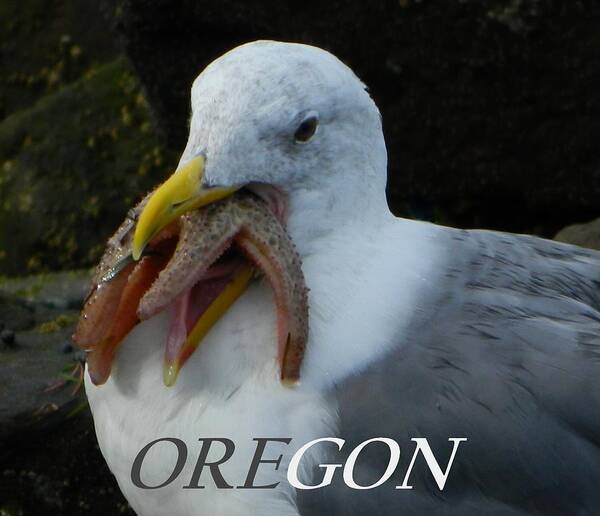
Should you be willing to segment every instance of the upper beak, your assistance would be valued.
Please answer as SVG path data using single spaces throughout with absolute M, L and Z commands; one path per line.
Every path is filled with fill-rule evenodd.
M 132 243 L 132 256 L 134 260 L 138 260 L 147 243 L 163 228 L 183 214 L 189 211 L 212 203 L 230 195 L 238 189 L 237 187 L 219 187 L 207 188 L 202 185 L 202 181 L 205 165 L 205 159 L 203 155 L 199 155 L 178 169 L 153 193 L 139 216 Z

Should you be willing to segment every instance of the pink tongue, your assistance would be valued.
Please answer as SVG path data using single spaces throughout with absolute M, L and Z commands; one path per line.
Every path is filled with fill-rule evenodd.
M 227 284 L 233 277 L 241 262 L 233 260 L 225 264 L 219 264 L 210 268 L 203 279 L 182 293 L 172 304 L 172 317 L 165 352 L 165 360 L 172 363 L 178 356 L 189 334 L 196 322 L 223 290 Z
M 172 303 L 172 316 L 165 352 L 165 359 L 170 362 L 176 358 L 187 337 L 187 323 L 191 293 L 192 288 L 187 290 Z

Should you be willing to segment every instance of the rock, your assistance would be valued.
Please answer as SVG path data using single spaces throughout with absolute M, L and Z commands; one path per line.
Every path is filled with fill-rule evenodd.
M 12 294 L 2 290 L 0 285 L 0 316 L 3 328 L 10 327 L 11 330 L 23 330 L 30 329 L 34 324 L 34 319 L 33 308 L 29 305 L 27 301 Z
M 3 473 L 0 501 L 0 514 L 77 514 L 73 504 L 96 502 L 97 511 L 89 514 L 114 514 L 114 503 L 123 503 L 118 491 L 113 497 L 99 497 L 95 491 L 97 485 L 113 486 L 114 482 L 97 450 L 94 432 L 83 389 L 74 390 L 78 378 L 81 353 L 57 353 L 57 348 L 66 351 L 65 344 L 69 342 L 79 311 L 78 307 L 68 307 L 76 301 L 80 306 L 90 274 L 87 270 L 20 278 L 3 279 L 0 283 L 0 295 L 5 307 L 9 300 L 12 306 L 28 306 L 31 322 L 28 326 L 13 330 L 14 320 L 7 320 L 11 329 L 4 328 L 0 333 L 0 339 L 6 347 L 17 341 L 20 345 L 12 352 L 0 353 L 0 469 Z M 74 482 L 78 489 L 74 493 L 64 489 L 64 479 Z M 79 474 L 84 469 L 90 472 L 87 476 Z M 87 470 L 83 463 L 95 465 Z M 71 375 L 72 381 L 65 380 Z
M 600 250 L 600 219 L 596 219 L 591 222 L 571 225 L 566 227 L 557 233 L 555 240 L 562 242 L 576 245 L 593 249 Z
M 45 514 L 55 516 L 68 516 L 86 514 L 92 516 L 123 514 L 134 516 L 133 510 L 120 510 L 127 505 L 97 446 L 90 410 L 84 409 L 76 417 L 62 415 L 62 425 L 34 435 L 26 431 L 2 443 L 3 448 L 0 452 L 0 481 L 2 496 L 0 500 L 0 515 L 8 516 Z
M 115 35 L 110 30 L 98 2 L 47 2 L 43 0 L 0 2 L 0 28 L 5 37 L 0 40 L 0 275 L 14 275 L 94 265 L 107 238 L 122 219 L 128 208 L 172 167 L 156 133 L 144 96 L 129 62 L 120 54 Z
M 17 303 L 27 306 L 31 312 L 31 305 L 44 306 L 59 309 L 77 309 L 81 308 L 91 280 L 91 270 L 76 270 L 45 274 L 40 274 L 10 278 L 0 278 L 0 310 L 2 306 L 2 296 L 7 296 L 11 298 L 13 303 Z M 15 329 L 26 329 L 18 327 L 11 326 Z
M 74 350 L 74 348 L 70 341 L 66 341 L 61 344 L 60 349 L 61 353 L 68 354 L 72 353 Z
M 0 122 L 0 174 L 2 185 L 0 192 L 0 273 L 11 275 L 93 265 L 98 260 L 107 239 L 132 205 L 170 169 L 171 165 L 152 129 L 148 111 L 135 76 L 125 59 L 119 57 L 110 63 L 94 68 L 79 80 L 40 100 L 31 107 L 13 114 Z
M 10 348 L 14 348 L 16 346 L 15 335 L 14 330 L 5 329 L 0 332 L 0 339 L 6 346 Z
M 94 264 L 107 238 L 122 219 L 129 207 L 173 166 L 157 135 L 142 91 L 129 62 L 123 57 L 97 2 L 56 2 L 49 4 L 43 0 L 24 0 L 20 2 L 1 2 L 0 7 L 0 28 L 5 36 L 0 43 L 0 274 L 19 275 L 43 271 L 78 268 Z
M 118 55 L 118 47 L 114 37 L 107 33 L 107 24 L 101 15 L 96 2 L 48 2 L 44 0 L 25 0 L 18 2 L 0 2 L 0 28 L 5 36 L 0 43 L 0 119 L 30 106 L 49 93 L 56 92 L 63 86 L 82 76 L 93 63 L 100 63 L 112 60 Z
M 549 0 L 483 0 L 436 2 L 413 0 L 370 2 L 345 0 L 290 2 L 263 0 L 250 3 L 240 0 L 185 0 L 174 3 L 168 0 L 115 0 L 112 4 L 116 27 L 124 35 L 125 47 L 148 93 L 149 100 L 173 148 L 181 152 L 186 140 L 190 85 L 199 71 L 217 56 L 241 43 L 257 39 L 276 39 L 314 44 L 331 51 L 351 66 L 365 82 L 382 111 L 390 162 L 389 200 L 395 213 L 418 216 L 453 225 L 500 229 L 552 236 L 561 226 L 598 215 L 600 192 L 600 75 L 600 33 L 591 22 L 600 16 L 600 4 L 592 0 L 559 3 Z
M 0 377 L 2 381 L 2 395 L 0 399 L 0 441 L 25 429 L 29 432 L 36 432 L 54 425 L 60 425 L 65 414 L 81 401 L 82 389 L 76 396 L 72 396 L 72 386 L 48 390 L 48 386 L 57 385 L 59 380 L 72 373 L 84 357 L 80 352 L 75 353 L 70 341 L 82 302 L 91 280 L 91 272 L 86 270 L 46 274 L 0 280 L 0 315 L 7 309 L 12 310 L 11 318 L 6 318 L 9 327 L 0 331 L 0 339 L 6 347 L 14 347 L 17 341 L 19 345 L 15 352 L 0 354 Z M 16 309 L 26 312 L 27 324 L 20 322 L 24 315 Z

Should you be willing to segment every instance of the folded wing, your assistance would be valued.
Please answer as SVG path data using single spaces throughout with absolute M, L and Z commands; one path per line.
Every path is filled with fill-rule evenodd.
M 341 422 L 340 435 L 348 440 L 346 448 L 378 435 L 395 438 L 402 447 L 401 461 L 393 480 L 375 491 L 353 491 L 341 484 L 334 489 L 300 493 L 306 515 L 317 510 L 329 514 L 494 514 L 593 514 L 600 506 L 600 281 L 600 253 L 537 238 L 484 231 L 448 231 L 447 267 L 440 276 L 439 296 L 429 300 L 430 313 L 413 327 L 408 341 L 400 342 L 389 355 L 337 387 Z M 444 491 L 440 492 L 423 459 L 417 460 L 411 476 L 412 491 L 393 489 L 401 483 L 413 453 L 412 437 L 426 437 L 442 467 L 446 465 L 452 446 L 448 437 L 468 437 L 457 455 Z M 375 447 L 362 454 L 354 475 L 358 482 L 366 485 L 377 480 L 386 468 L 389 451 Z

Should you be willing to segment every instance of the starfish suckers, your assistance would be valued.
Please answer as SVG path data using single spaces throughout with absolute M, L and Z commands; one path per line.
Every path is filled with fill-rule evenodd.
M 170 307 L 172 320 L 165 348 L 164 381 L 166 385 L 174 384 L 180 369 L 212 327 L 244 291 L 255 276 L 262 273 L 268 280 L 273 290 L 277 312 L 277 356 L 280 364 L 282 381 L 293 383 L 298 380 L 308 331 L 308 314 L 307 295 L 299 257 L 281 222 L 262 199 L 246 190 L 240 190 L 209 205 L 179 215 L 155 233 L 137 262 L 131 257 L 136 223 L 153 194 L 146 197 L 130 214 L 108 242 L 107 248 L 94 276 L 92 288 L 84 306 L 74 337 L 76 344 L 86 350 L 90 377 L 95 384 L 103 384 L 109 377 L 117 347 L 136 324 Z

